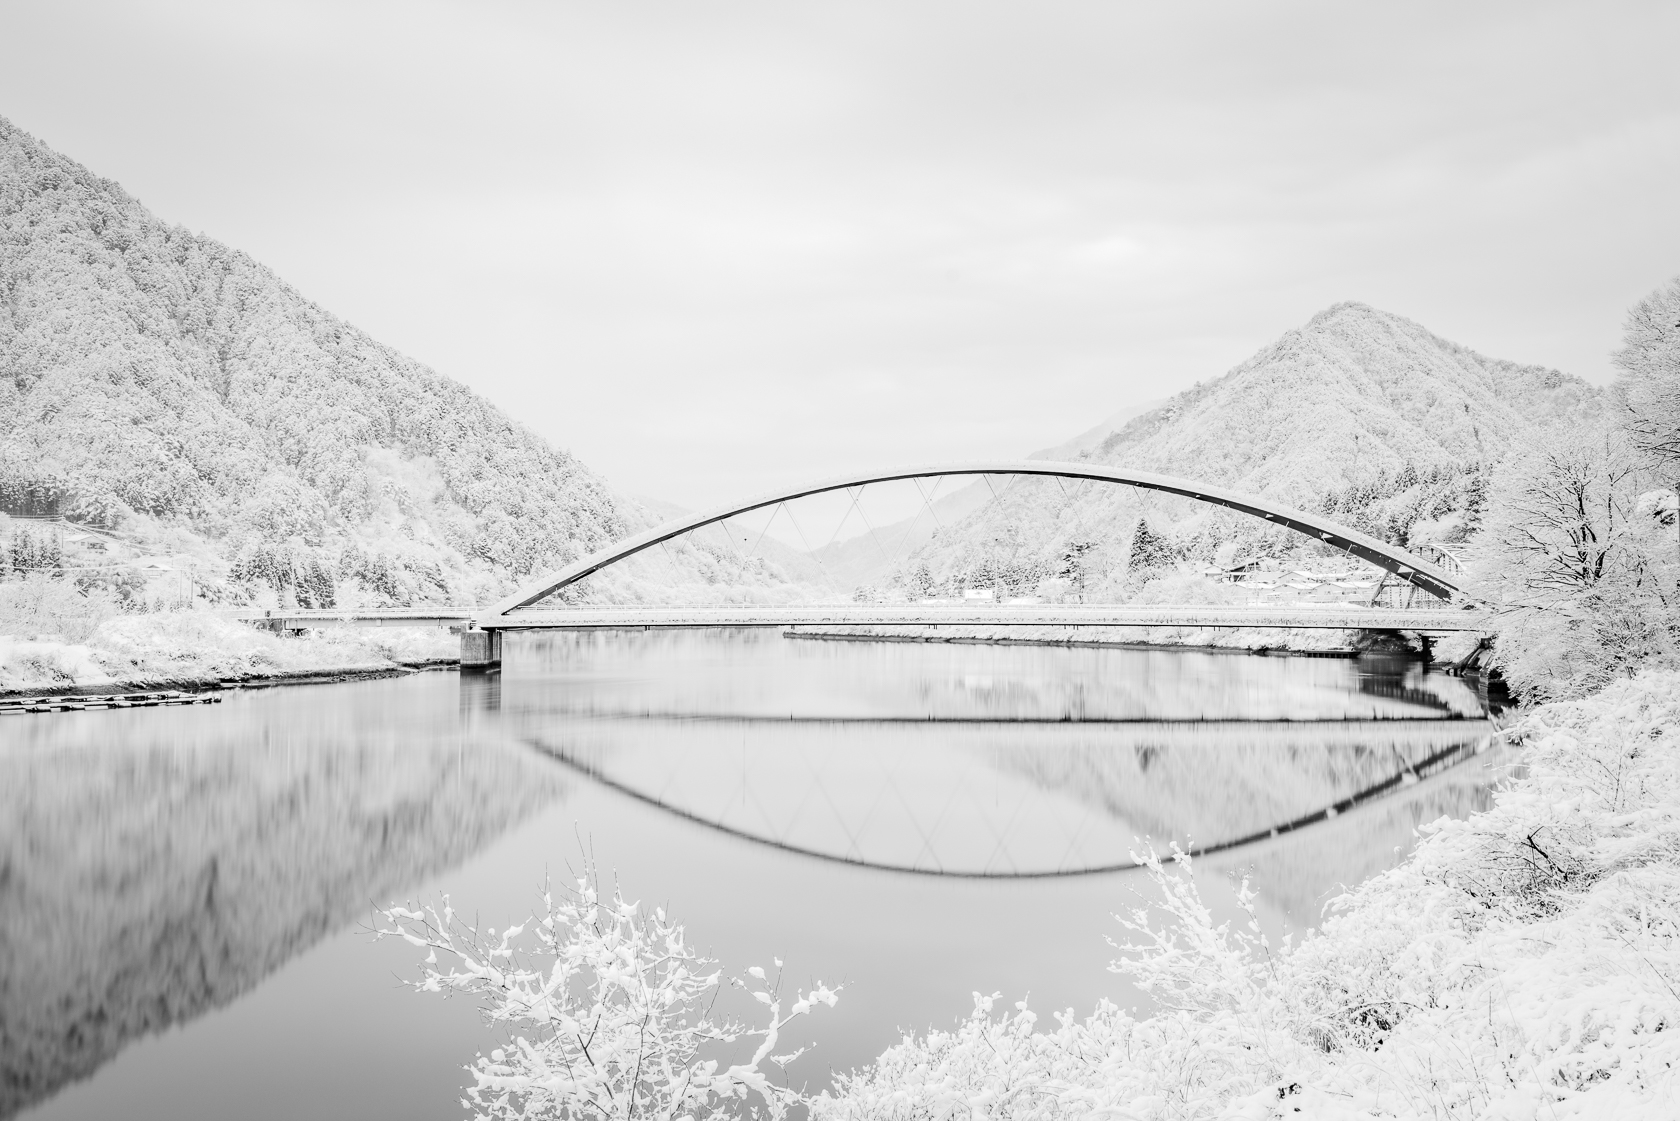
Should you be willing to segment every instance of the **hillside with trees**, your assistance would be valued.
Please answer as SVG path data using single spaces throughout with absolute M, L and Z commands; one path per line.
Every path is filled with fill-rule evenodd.
M 141 550 L 193 557 L 202 595 L 326 606 L 338 602 L 484 601 L 522 575 L 558 565 L 649 519 L 572 456 L 553 447 L 464 386 L 385 346 L 308 299 L 244 253 L 156 217 L 130 195 L 0 118 L 0 513 L 65 513 L 86 527 L 116 531 Z
M 1604 413 L 1606 396 L 1586 382 L 1554 370 L 1494 360 L 1436 336 L 1409 320 L 1355 302 L 1326 309 L 1223 376 L 1187 390 L 1117 430 L 1077 459 L 1097 464 L 1119 465 L 1228 487 L 1324 514 L 1377 537 L 1407 546 L 1436 542 L 1454 549 L 1471 537 L 1481 520 L 1491 468 L 1529 433 L 1561 421 L 1586 422 Z M 1005 594 L 1026 594 L 1055 579 L 1084 597 L 1130 598 L 1145 582 L 1179 568 L 1262 560 L 1288 564 L 1326 563 L 1321 550 L 1296 534 L 1185 499 L 1105 485 L 1022 478 L 978 513 L 940 535 L 897 574 L 896 583 L 914 591 L 954 581 L 998 586 Z

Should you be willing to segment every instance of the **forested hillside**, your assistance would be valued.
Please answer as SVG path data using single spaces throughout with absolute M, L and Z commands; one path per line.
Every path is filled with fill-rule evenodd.
M 522 574 L 556 565 L 617 536 L 641 514 L 616 499 L 601 479 L 458 383 L 392 350 L 302 296 L 265 267 L 234 249 L 158 219 L 122 190 L 0 119 L 0 512 L 28 513 L 59 506 L 86 524 L 126 528 L 154 550 L 204 555 L 220 573 L 200 573 L 201 586 L 232 598 L 273 595 L 309 603 L 353 593 L 373 602 L 486 597 Z
M 1602 408 L 1602 393 L 1585 382 L 1554 370 L 1490 359 L 1436 336 L 1409 320 L 1354 302 L 1332 306 L 1218 379 L 1198 385 L 1128 423 L 1079 458 L 1223 485 L 1324 513 L 1375 536 L 1404 544 L 1461 542 L 1476 528 L 1490 465 L 1538 425 L 1592 420 Z M 1109 486 L 1019 480 L 997 501 L 931 543 L 897 578 L 914 592 L 954 576 L 1022 591 L 1049 576 L 1080 582 L 1088 592 L 1123 592 L 1125 579 L 1180 563 L 1227 563 L 1253 556 L 1300 559 L 1304 539 L 1247 518 L 1185 500 Z

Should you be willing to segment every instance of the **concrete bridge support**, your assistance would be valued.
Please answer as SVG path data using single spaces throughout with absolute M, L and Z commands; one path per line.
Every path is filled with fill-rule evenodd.
M 484 630 L 474 628 L 461 631 L 460 667 L 463 672 L 481 672 L 500 669 L 502 659 L 502 631 L 498 629 Z

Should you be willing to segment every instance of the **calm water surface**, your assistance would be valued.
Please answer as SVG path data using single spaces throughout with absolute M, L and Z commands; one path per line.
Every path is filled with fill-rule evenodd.
M 814 1086 L 867 1060 L 906 1031 L 953 1023 L 980 990 L 1086 1012 L 1100 995 L 1137 1006 L 1139 998 L 1107 970 L 1114 911 L 1132 906 L 1147 883 L 1125 866 L 1146 841 L 1204 847 L 1196 878 L 1217 914 L 1232 912 L 1235 878 L 1251 876 L 1273 933 L 1310 926 L 1335 891 L 1395 862 L 1419 823 L 1480 808 L 1495 774 L 1478 702 L 1460 683 L 1402 664 L 1119 650 L 825 642 L 763 634 L 570 635 L 512 643 L 503 675 L 462 679 L 455 674 L 233 693 L 220 706 L 12 717 L 0 722 L 0 1118 L 457 1118 L 463 1064 L 493 1043 L 468 1001 L 418 996 L 400 985 L 417 963 L 410 946 L 372 941 L 365 930 L 372 905 L 447 893 L 497 927 L 529 913 L 538 884 L 592 859 L 634 898 L 665 904 L 730 973 L 783 957 L 790 983 L 844 982 L 841 1004 L 803 1022 L 816 1047 L 795 1069 Z

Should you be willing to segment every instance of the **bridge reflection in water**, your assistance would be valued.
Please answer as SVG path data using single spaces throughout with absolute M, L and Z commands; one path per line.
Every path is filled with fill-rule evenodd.
M 494 711 L 501 728 L 601 786 L 717 832 L 810 859 L 920 875 L 1014 880 L 1129 870 L 1146 843 L 1273 863 L 1283 905 L 1310 911 L 1324 891 L 1392 861 L 1419 819 L 1470 811 L 1485 800 L 1489 770 L 1475 763 L 1495 742 L 1475 698 L 1457 679 L 1428 676 L 1416 664 L 1261 658 L 1113 649 L 1084 650 L 895 644 L 870 652 L 746 633 L 726 636 L 683 633 L 530 638 L 506 677 L 464 682 L 466 707 Z M 1336 838 L 1332 852 L 1301 859 L 1314 829 Z M 1267 852 L 1295 833 L 1308 842 L 1282 863 Z M 1412 810 L 1393 821 L 1394 794 Z
M 1406 665 L 1127 650 L 787 641 L 772 632 L 530 635 L 513 643 L 506 673 L 457 680 L 448 674 L 232 694 L 221 706 L 51 714 L 12 726 L 0 748 L 0 1118 L 161 1117 L 448 1116 L 464 1061 L 486 1038 L 468 1003 L 422 1001 L 389 981 L 415 964 L 406 944 L 370 944 L 354 924 L 372 902 L 443 892 L 496 922 L 524 913 L 543 875 L 563 876 L 582 846 L 634 896 L 666 903 L 732 971 L 779 953 L 813 976 L 845 979 L 848 993 L 792 1076 L 821 1086 L 828 1070 L 865 1062 L 906 1028 L 949 1023 L 979 985 L 1057 1007 L 1130 997 L 1107 972 L 1109 915 L 1147 885 L 1127 867 L 1139 836 L 1215 849 L 1198 868 L 1252 873 L 1269 929 L 1313 924 L 1328 893 L 1395 862 L 1419 823 L 1485 805 L 1491 778 L 1487 722 L 1462 684 Z M 1201 885 L 1219 922 L 1234 915 L 1222 874 Z

